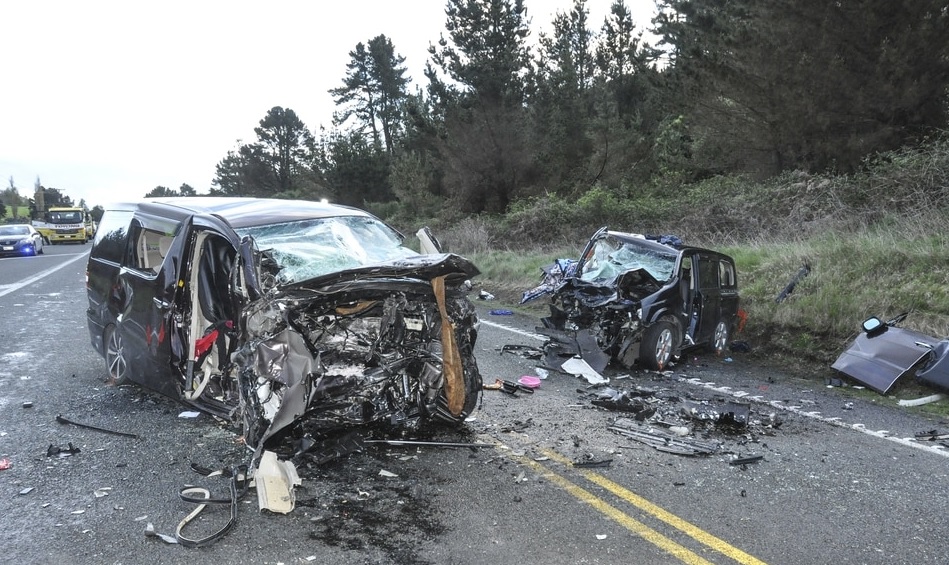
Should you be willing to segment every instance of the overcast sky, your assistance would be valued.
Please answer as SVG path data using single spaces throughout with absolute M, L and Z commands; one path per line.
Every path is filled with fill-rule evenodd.
M 382 33 L 391 39 L 397 53 L 404 56 L 414 87 L 423 86 L 428 44 L 436 42 L 444 27 L 444 0 L 275 0 L 255 2 L 236 0 L 165 0 L 158 2 L 83 0 L 11 0 L 0 2 L 3 72 L 0 81 L 0 187 L 7 188 L 11 177 L 22 196 L 31 197 L 37 176 L 45 187 L 59 188 L 77 202 L 83 198 L 90 207 L 117 199 L 140 197 L 158 185 L 177 190 L 185 182 L 203 194 L 210 188 L 217 163 L 242 140 L 248 143 L 256 139 L 253 129 L 274 105 L 292 109 L 312 131 L 331 126 L 334 105 L 328 90 L 342 85 L 351 49 Z M 525 0 L 535 40 L 539 31 L 548 30 L 554 13 L 569 11 L 573 0 Z M 626 0 L 640 29 L 649 27 L 654 0 Z M 592 30 L 598 31 L 613 0 L 587 0 Z

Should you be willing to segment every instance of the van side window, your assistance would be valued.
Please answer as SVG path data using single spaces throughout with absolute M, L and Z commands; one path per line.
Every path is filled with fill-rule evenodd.
M 129 223 L 133 214 L 131 211 L 107 211 L 101 219 L 94 240 L 94 257 L 117 264 L 120 264 L 125 253 L 127 243 Z
M 167 245 L 162 246 L 163 233 L 145 228 L 136 223 L 133 229 L 133 244 L 130 250 L 130 255 L 127 266 L 145 272 L 157 273 L 163 259 L 163 251 L 167 252 Z
M 719 262 L 705 257 L 698 257 L 699 269 L 699 289 L 717 289 L 719 286 Z
M 737 287 L 737 285 L 734 267 L 731 263 L 725 261 L 719 262 L 720 268 L 720 279 L 722 288 L 726 288 L 733 289 Z

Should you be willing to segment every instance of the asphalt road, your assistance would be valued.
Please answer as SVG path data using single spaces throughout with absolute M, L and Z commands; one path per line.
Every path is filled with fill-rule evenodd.
M 295 510 L 286 516 L 259 512 L 252 492 L 239 503 L 237 524 L 215 545 L 193 549 L 144 535 L 147 524 L 168 535 L 194 506 L 179 499 L 178 491 L 187 484 L 207 486 L 217 497 L 226 495 L 226 481 L 194 474 L 191 463 L 217 469 L 244 462 L 248 453 L 237 441 L 238 432 L 206 416 L 182 418 L 183 406 L 133 387 L 108 386 L 104 363 L 90 346 L 85 319 L 85 246 L 49 246 L 44 257 L 0 259 L 0 458 L 10 462 L 0 473 L 0 548 L 9 563 L 219 563 L 462 564 L 763 563 L 778 564 L 947 563 L 947 449 L 912 439 L 915 433 L 947 425 L 844 389 L 824 387 L 829 371 L 803 380 L 755 365 L 740 355 L 727 359 L 691 354 L 666 374 L 607 370 L 613 389 L 629 392 L 646 386 L 649 400 L 667 411 L 666 423 L 689 428 L 688 439 L 720 446 L 713 455 L 689 456 L 661 451 L 607 429 L 626 413 L 593 406 L 594 390 L 577 377 L 552 373 L 533 395 L 487 391 L 463 435 L 443 433 L 439 439 L 492 443 L 494 448 L 454 449 L 378 446 L 320 467 L 304 467 Z M 526 317 L 490 315 L 496 304 L 478 302 L 484 314 L 477 356 L 486 383 L 534 373 L 536 361 L 515 353 L 500 354 L 502 345 L 541 345 L 531 332 L 537 321 Z M 720 409 L 730 401 L 749 404 L 749 425 L 728 428 L 678 418 L 689 401 Z M 226 523 L 226 506 L 211 506 L 190 527 L 207 533 Z M 133 438 L 57 423 L 57 417 L 139 436 Z M 736 457 L 759 457 L 754 463 L 732 465 Z M 49 455 L 50 448 L 68 451 L 71 445 L 78 453 Z

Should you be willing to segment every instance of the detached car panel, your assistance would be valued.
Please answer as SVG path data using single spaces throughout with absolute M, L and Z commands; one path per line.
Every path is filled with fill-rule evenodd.
M 453 254 L 421 255 L 402 245 L 402 235 L 372 215 L 357 209 L 305 201 L 202 197 L 154 200 L 114 206 L 106 211 L 95 239 L 88 266 L 89 326 L 92 344 L 105 358 L 112 378 L 117 382 L 132 381 L 243 424 L 246 443 L 259 449 L 287 434 L 299 439 L 350 426 L 414 427 L 431 420 L 459 423 L 474 409 L 482 385 L 474 354 L 478 318 L 467 296 L 465 282 L 479 272 L 468 260 Z
M 649 369 L 661 369 L 683 349 L 702 344 L 719 353 L 725 350 L 736 324 L 739 306 L 737 278 L 733 260 L 726 255 L 711 250 L 684 246 L 674 237 L 648 238 L 642 235 L 611 231 L 604 227 L 592 236 L 577 262 L 561 261 L 544 269 L 545 278 L 541 286 L 525 292 L 522 303 L 546 294 L 551 294 L 551 315 L 544 319 L 545 329 L 593 334 L 600 350 L 627 367 L 637 362 Z
M 834 369 L 881 394 L 887 394 L 902 377 L 914 373 L 920 382 L 949 391 L 949 362 L 946 358 L 949 342 L 897 325 L 905 319 L 906 314 L 902 314 L 885 322 L 873 317 L 864 322 L 864 328 L 845 351 L 841 353 L 832 365 Z

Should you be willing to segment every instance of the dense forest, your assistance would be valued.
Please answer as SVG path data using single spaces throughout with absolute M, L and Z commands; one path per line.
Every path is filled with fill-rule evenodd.
M 657 16 L 650 22 L 634 22 L 626 2 L 615 0 L 603 22 L 590 22 L 587 0 L 575 0 L 570 12 L 557 14 L 547 34 L 531 37 L 526 0 L 445 0 L 445 33 L 430 46 L 424 90 L 409 92 L 404 59 L 388 37 L 382 34 L 352 48 L 346 75 L 331 92 L 337 105 L 332 131 L 312 132 L 290 108 L 272 107 L 255 130 L 257 139 L 228 153 L 218 164 L 211 194 L 320 199 L 364 207 L 388 218 L 452 221 L 471 217 L 535 216 L 548 213 L 552 204 L 593 199 L 608 202 L 639 200 L 715 178 L 749 178 L 763 182 L 793 172 L 797 175 L 853 174 L 863 169 L 872 156 L 941 139 L 949 118 L 949 0 L 864 0 L 775 2 L 755 0 L 657 0 Z

